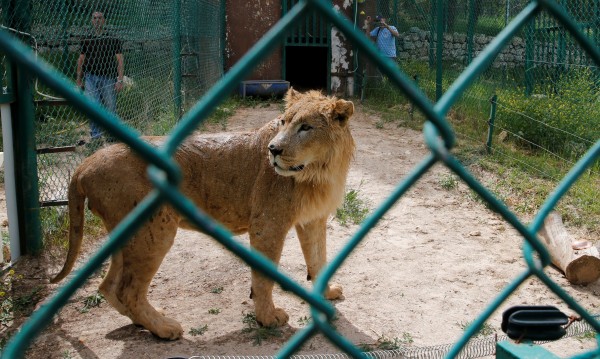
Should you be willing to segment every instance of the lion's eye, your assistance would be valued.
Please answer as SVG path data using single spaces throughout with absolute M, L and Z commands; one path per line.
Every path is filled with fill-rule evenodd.
M 300 127 L 298 132 L 307 131 L 311 130 L 313 127 L 307 124 L 302 124 Z
M 280 125 L 283 126 L 285 125 L 285 120 L 283 119 L 280 120 Z

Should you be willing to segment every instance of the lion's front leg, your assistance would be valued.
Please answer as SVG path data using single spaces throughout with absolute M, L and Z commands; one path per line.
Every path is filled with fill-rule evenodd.
M 282 326 L 288 322 L 289 316 L 283 309 L 275 307 L 272 296 L 274 282 L 253 268 L 252 273 L 251 297 L 254 301 L 256 318 L 257 322 L 262 325 L 268 327 Z M 250 245 L 276 264 L 278 264 L 281 256 L 286 232 L 280 233 L 264 233 L 269 231 L 265 227 L 260 230 L 250 230 Z
M 319 273 L 326 263 L 326 225 L 327 217 L 324 217 L 302 225 L 296 225 L 296 229 L 307 266 L 308 275 L 307 276 L 308 280 L 314 281 Z M 342 298 L 342 286 L 335 284 L 328 284 L 325 294 L 325 298 L 331 300 Z

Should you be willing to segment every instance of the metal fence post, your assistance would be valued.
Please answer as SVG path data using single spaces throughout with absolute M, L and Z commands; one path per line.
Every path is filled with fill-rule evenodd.
M 28 72 L 11 63 L 9 80 L 14 91 L 15 102 L 11 104 L 12 125 L 14 134 L 15 178 L 16 198 L 21 254 L 31 254 L 36 255 L 41 252 L 42 246 L 37 166 L 33 102 L 31 80 Z M 24 33 L 30 32 L 31 22 L 32 4 L 30 0 L 11 0 L 8 4 L 9 9 L 8 14 L 15 14 L 8 22 L 10 27 Z
M 473 56 L 474 39 L 475 19 L 475 0 L 469 0 L 468 11 L 467 37 L 467 56 L 466 63 L 467 65 L 472 62 Z
M 496 114 L 497 102 L 497 96 L 495 93 L 490 99 L 491 106 L 490 111 L 490 116 L 488 120 L 488 130 L 487 141 L 486 145 L 487 153 L 489 154 L 491 153 L 492 143 L 493 134 L 494 130 L 494 126 Z
M 437 33 L 436 54 L 436 101 L 440 99 L 442 95 L 442 78 L 443 66 L 442 62 L 443 52 L 443 38 L 444 30 L 443 26 L 444 20 L 444 11 L 443 0 L 437 0 L 436 23 L 437 28 L 436 35 Z
M 533 69 L 534 59 L 534 49 L 535 33 L 534 35 L 535 28 L 534 21 L 528 22 L 525 27 L 525 95 L 529 96 L 533 93 L 534 80 Z
M 181 24 L 180 20 L 181 12 L 181 0 L 174 0 L 173 7 L 174 5 L 173 18 L 173 36 L 174 34 L 173 43 L 173 70 L 174 92 L 174 110 L 175 120 L 178 121 L 182 114 L 182 94 L 181 92 L 182 88 L 181 83 L 182 79 L 181 64 Z
M 437 1 L 431 1 L 430 22 L 430 34 L 429 38 L 428 57 L 429 68 L 433 70 L 435 58 L 434 49 L 434 45 L 436 21 L 436 12 Z

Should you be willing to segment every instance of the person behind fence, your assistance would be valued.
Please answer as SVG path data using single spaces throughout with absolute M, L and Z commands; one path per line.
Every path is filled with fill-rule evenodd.
M 396 27 L 387 24 L 385 18 L 378 14 L 375 18 L 375 28 L 370 32 L 370 36 L 374 39 L 378 48 L 383 55 L 392 59 L 395 60 L 397 55 L 395 37 L 399 37 L 399 33 Z
M 116 112 L 116 105 L 117 93 L 123 89 L 124 62 L 122 41 L 108 32 L 105 28 L 104 12 L 94 11 L 91 20 L 92 27 L 91 31 L 81 42 L 80 54 L 77 63 L 77 86 L 84 89 L 85 95 L 104 105 L 110 112 Z M 90 135 L 93 142 L 101 139 L 103 134 L 102 129 L 92 121 L 90 125 Z

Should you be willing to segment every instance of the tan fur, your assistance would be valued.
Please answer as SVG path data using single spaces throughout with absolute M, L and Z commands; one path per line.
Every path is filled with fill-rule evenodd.
M 251 245 L 275 263 L 279 262 L 286 234 L 292 227 L 296 229 L 307 265 L 308 278 L 314 279 L 326 262 L 326 220 L 343 200 L 346 179 L 354 148 L 348 122 L 354 110 L 352 102 L 325 96 L 315 91 L 300 93 L 292 89 L 285 95 L 286 107 L 283 114 L 254 132 L 193 135 L 182 144 L 175 157 L 183 172 L 181 191 L 206 212 L 236 234 L 249 233 Z M 162 339 L 178 339 L 184 331 L 178 322 L 162 315 L 151 306 L 147 299 L 148 286 L 172 244 L 178 227 L 191 228 L 190 223 L 169 206 L 163 206 L 112 259 L 109 270 L 99 289 L 110 304 L 137 324 L 143 326 Z M 69 189 L 69 211 L 70 221 L 69 250 L 64 268 L 51 282 L 58 282 L 72 270 L 81 245 L 83 234 L 85 197 L 90 209 L 102 218 L 107 230 L 111 230 L 153 189 L 146 176 L 147 164 L 122 143 L 98 151 L 84 161 L 74 173 Z M 279 326 L 288 322 L 288 315 L 274 304 L 272 298 L 273 282 L 252 269 L 252 292 L 257 321 L 266 326 Z M 328 299 L 340 298 L 342 287 L 331 285 L 325 294 Z M 147 141 L 159 146 L 165 138 L 148 136 Z

